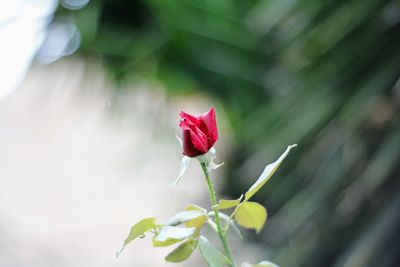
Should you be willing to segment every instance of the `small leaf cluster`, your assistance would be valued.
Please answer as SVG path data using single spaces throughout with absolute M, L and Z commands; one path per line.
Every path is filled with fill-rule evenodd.
M 157 224 L 155 217 L 146 218 L 133 225 L 128 236 L 125 240 L 122 248 L 118 255 L 121 253 L 125 246 L 135 239 L 143 237 L 149 232 L 153 234 L 152 243 L 154 247 L 163 247 L 170 246 L 181 243 L 165 257 L 165 260 L 169 262 L 180 262 L 189 258 L 193 251 L 198 247 L 200 251 L 205 256 L 206 262 L 210 261 L 212 265 L 210 266 L 224 266 L 224 262 L 222 260 L 220 265 L 214 264 L 221 259 L 218 251 L 215 248 L 206 238 L 200 235 L 200 231 L 206 222 L 213 224 L 210 214 L 205 209 L 195 205 L 190 205 L 183 211 L 178 213 L 172 217 L 164 224 Z
M 284 153 L 274 162 L 266 166 L 263 172 L 252 186 L 243 194 L 238 199 L 232 200 L 220 199 L 217 204 L 211 207 L 212 211 L 208 212 L 206 209 L 196 205 L 189 205 L 185 210 L 178 213 L 172 217 L 163 224 L 158 224 L 154 217 L 146 218 L 133 225 L 128 236 L 125 240 L 122 248 L 118 255 L 121 253 L 125 246 L 135 239 L 144 237 L 148 232 L 153 234 L 152 241 L 153 247 L 164 247 L 179 244 L 164 258 L 168 262 L 180 262 L 188 259 L 195 249 L 198 248 L 204 259 L 210 267 L 222 267 L 226 265 L 233 266 L 227 257 L 216 249 L 207 238 L 201 235 L 201 230 L 205 224 L 210 225 L 218 235 L 226 235 L 229 228 L 231 227 L 241 236 L 236 224 L 248 229 L 253 229 L 258 233 L 263 227 L 267 219 L 267 210 L 260 203 L 249 201 L 266 183 L 276 171 L 291 149 L 297 145 L 293 145 L 288 147 Z M 268 261 L 264 261 L 257 264 L 242 263 L 242 267 L 276 267 L 278 266 Z M 224 222 L 222 233 L 218 229 L 215 219 L 217 213 Z M 228 210 L 228 209 L 234 209 L 229 216 L 220 210 Z

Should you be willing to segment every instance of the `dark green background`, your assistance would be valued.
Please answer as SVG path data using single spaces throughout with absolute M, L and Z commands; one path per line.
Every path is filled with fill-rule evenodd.
M 265 247 L 269 258 L 284 267 L 297 266 L 346 266 L 351 267 L 400 266 L 400 246 L 397 242 L 400 232 L 400 202 L 399 185 L 400 163 L 400 127 L 399 118 L 400 94 L 400 2 L 383 0 L 269 0 L 239 1 L 217 0 L 149 0 L 145 1 L 95 0 L 81 10 L 69 11 L 60 7 L 57 15 L 70 15 L 74 17 L 82 33 L 83 43 L 79 53 L 89 56 L 100 54 L 104 59 L 112 78 L 118 83 L 145 80 L 161 81 L 172 95 L 204 91 L 222 103 L 234 129 L 235 147 L 228 161 L 224 194 L 236 197 L 251 185 L 247 177 L 256 177 L 265 164 L 278 156 L 288 144 L 299 144 L 267 187 L 256 196 L 256 200 L 266 205 L 272 217 L 260 235 L 251 235 L 251 242 L 256 242 Z

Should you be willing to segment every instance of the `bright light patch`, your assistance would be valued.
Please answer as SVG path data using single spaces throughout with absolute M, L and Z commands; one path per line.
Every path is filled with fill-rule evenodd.
M 56 0 L 12 0 L 1 6 L 0 11 L 0 68 L 1 77 L 0 82 L 0 100 L 8 95 L 18 86 L 32 61 L 33 57 L 45 38 L 47 27 L 51 20 L 58 3 Z

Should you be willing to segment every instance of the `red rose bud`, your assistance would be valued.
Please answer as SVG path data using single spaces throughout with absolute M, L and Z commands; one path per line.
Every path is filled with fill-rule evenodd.
M 183 131 L 183 139 L 182 143 L 183 149 L 183 154 L 190 157 L 194 157 L 203 154 L 207 153 L 212 147 L 218 139 L 218 133 L 216 121 L 215 109 L 211 108 L 209 112 L 204 114 L 195 116 L 181 111 L 179 115 L 180 115 L 181 119 L 179 126 Z

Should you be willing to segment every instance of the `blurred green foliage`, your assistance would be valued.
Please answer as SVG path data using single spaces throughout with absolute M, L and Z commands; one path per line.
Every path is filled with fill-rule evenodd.
M 306 0 L 264 0 L 242 1 L 214 0 L 148 0 L 144 1 L 92 0 L 88 6 L 72 13 L 83 35 L 82 54 L 101 54 L 117 81 L 137 79 L 161 81 L 172 94 L 196 90 L 207 91 L 222 103 L 233 126 L 236 143 L 228 167 L 224 192 L 234 198 L 254 181 L 265 164 L 276 158 L 288 144 L 299 143 L 298 147 L 267 187 L 256 198 L 268 208 L 271 217 L 262 233 L 252 239 L 266 247 L 266 256 L 282 266 L 343 266 L 347 267 L 400 266 L 400 245 L 395 241 L 400 234 L 400 125 L 399 121 L 400 93 L 400 2 L 385 0 L 348 0 L 328 1 Z

